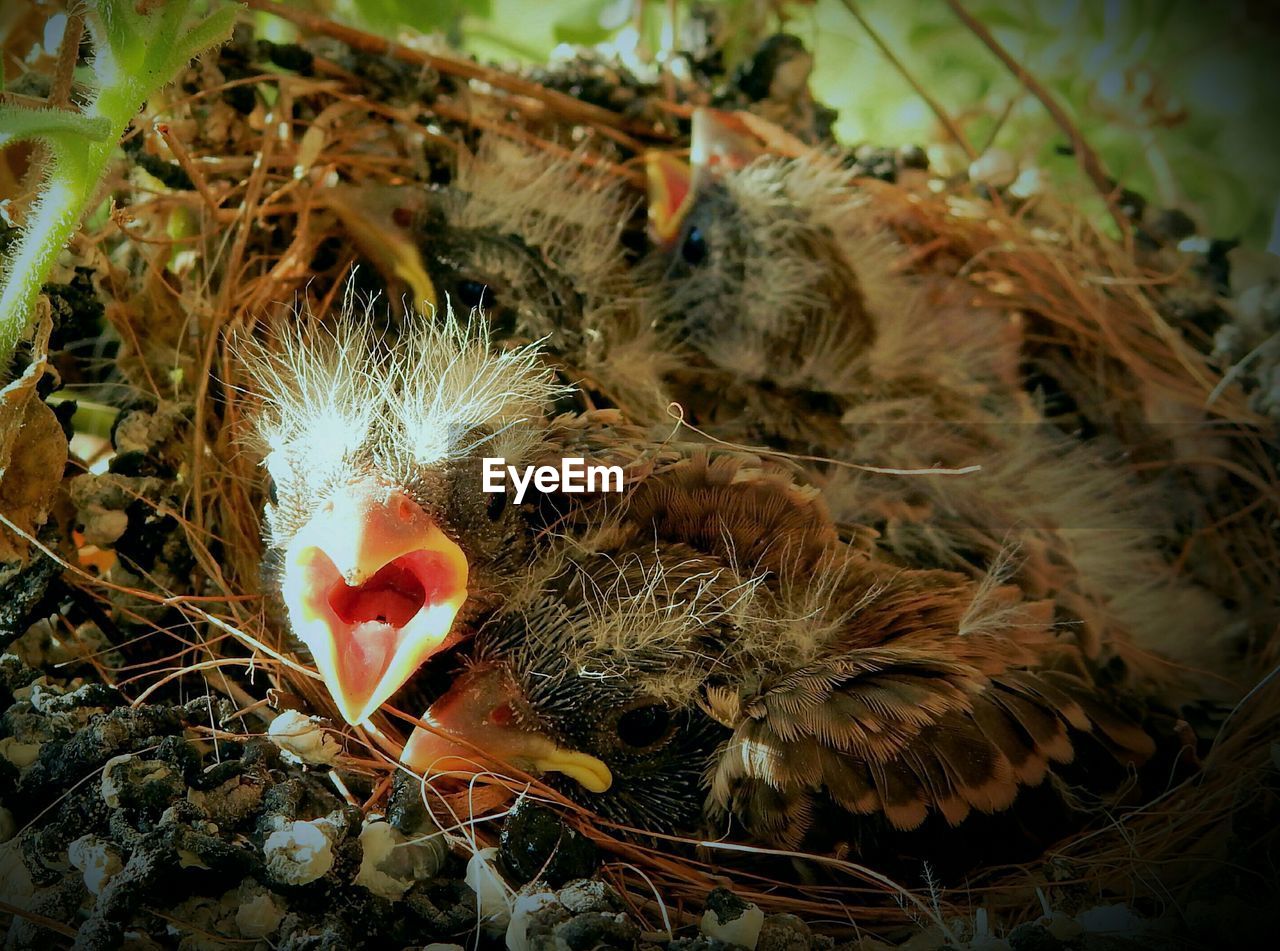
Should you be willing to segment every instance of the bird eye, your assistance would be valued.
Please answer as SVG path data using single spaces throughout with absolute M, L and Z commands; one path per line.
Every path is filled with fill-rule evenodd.
M 514 712 L 510 702 L 503 702 L 491 710 L 488 716 L 489 721 L 496 726 L 506 726 L 510 725 L 514 717 Z
M 681 247 L 681 255 L 686 262 L 691 265 L 699 265 L 706 259 L 708 252 L 707 242 L 699 227 L 694 226 L 689 229 Z
M 278 492 L 275 480 L 272 478 L 268 477 L 267 484 L 267 490 L 269 501 L 273 506 L 279 504 Z
M 626 711 L 618 719 L 616 729 L 618 737 L 625 745 L 635 748 L 642 748 L 651 746 L 666 738 L 670 731 L 671 721 L 670 712 L 661 704 L 651 704 Z
M 486 303 L 486 295 L 488 299 L 487 304 L 492 308 L 492 295 L 487 293 L 489 289 L 485 283 L 472 280 L 460 280 L 456 287 L 458 298 L 461 304 L 468 309 L 474 309 L 479 308 Z

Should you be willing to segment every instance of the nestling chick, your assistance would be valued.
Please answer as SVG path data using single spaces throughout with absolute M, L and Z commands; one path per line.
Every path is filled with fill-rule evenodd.
M 1232 624 L 1222 606 L 1205 591 L 1176 578 L 1160 549 L 1160 510 L 1104 451 L 1084 448 L 1046 423 L 1022 385 L 1018 339 L 1004 318 L 956 298 L 961 284 L 926 286 L 898 275 L 891 264 L 898 253 L 843 170 L 817 160 L 787 160 L 761 155 L 730 118 L 701 109 L 694 117 L 692 170 L 653 155 L 651 221 L 658 246 L 645 266 L 648 313 L 693 352 L 683 369 L 667 379 L 672 392 L 693 419 L 717 437 L 894 470 L 973 469 L 963 476 L 856 472 L 837 464 L 820 468 L 835 519 L 880 530 L 882 555 L 907 566 L 961 570 L 982 578 L 1011 545 L 1023 555 L 1016 581 L 1036 597 L 1052 598 L 1090 656 L 1117 652 L 1166 679 L 1177 665 L 1226 670 Z M 1176 660 L 1150 663 L 1151 651 Z
M 482 493 L 481 457 L 499 456 L 514 464 L 583 454 L 582 433 L 551 423 L 546 410 L 563 389 L 532 346 L 491 349 L 486 323 L 478 314 L 464 323 L 447 311 L 433 319 L 415 317 L 393 343 L 369 330 L 371 316 L 349 308 L 332 331 L 313 321 L 283 330 L 271 346 L 249 341 L 241 347 L 263 404 L 253 426 L 273 487 L 265 514 L 265 534 L 275 578 L 294 634 L 308 647 L 343 717 L 360 723 L 397 690 L 428 656 L 457 639 L 466 618 L 499 596 L 521 566 L 529 533 L 525 510 L 508 503 L 509 495 Z
M 483 139 L 474 154 L 460 154 L 448 186 L 428 189 L 420 185 L 389 187 L 363 185 L 334 190 L 327 198 L 363 252 L 376 263 L 388 282 L 397 277 L 417 297 L 483 311 L 493 340 L 509 346 L 539 342 L 561 377 L 607 405 L 625 405 L 631 416 L 660 417 L 666 405 L 659 378 L 672 359 L 660 339 L 641 319 L 620 236 L 635 207 L 614 178 L 494 137 Z
M 995 576 L 977 584 L 955 573 L 899 569 L 840 542 L 813 493 L 735 459 L 694 457 L 647 477 L 602 520 L 579 527 L 478 633 L 470 666 L 429 709 L 403 757 L 417 771 L 455 770 L 484 756 L 543 774 L 602 816 L 639 829 L 692 831 L 733 820 L 761 843 L 822 849 L 857 838 L 854 816 L 879 817 L 898 830 L 916 829 L 932 815 L 958 826 L 972 813 L 1001 813 L 1073 758 L 1076 740 L 1089 733 L 1124 762 L 1141 762 L 1153 743 L 1091 683 L 1075 649 L 1053 636 L 1044 603 L 1029 602 Z M 837 826 L 814 824 L 828 808 L 844 818 Z
M 1017 362 L 1001 329 L 980 312 L 927 299 L 925 289 L 900 278 L 892 268 L 898 249 L 868 212 L 864 200 L 843 169 L 817 160 L 787 160 L 763 154 L 731 116 L 700 108 L 693 117 L 692 166 L 684 166 L 664 153 L 650 153 L 650 223 L 656 247 L 642 268 L 646 314 L 692 352 L 670 386 L 694 419 L 716 428 L 717 435 L 800 449 L 846 440 L 840 417 L 870 399 L 925 399 L 928 418 L 948 421 L 968 418 L 970 406 L 999 386 L 1009 387 Z

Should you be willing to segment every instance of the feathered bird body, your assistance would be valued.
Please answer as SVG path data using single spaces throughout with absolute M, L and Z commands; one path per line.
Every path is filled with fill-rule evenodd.
M 1073 736 L 1093 733 L 1123 761 L 1140 762 L 1151 750 L 1151 740 L 1097 692 L 1076 649 L 1053 634 L 1047 604 L 1029 600 L 994 576 L 979 584 L 955 573 L 904 568 L 878 561 L 869 550 L 842 543 L 814 491 L 740 458 L 695 456 L 655 470 L 619 500 L 587 512 L 478 634 L 472 664 L 424 717 L 434 729 L 416 735 L 405 755 L 414 767 L 429 770 L 457 754 L 452 741 L 463 740 L 519 762 L 530 737 L 599 761 L 611 780 L 604 790 L 562 780 L 561 785 L 604 816 L 639 828 L 696 830 L 701 825 L 735 823 L 757 841 L 784 846 L 832 847 L 831 830 L 812 826 L 822 808 L 842 812 L 849 837 L 861 817 L 879 817 L 898 830 L 916 829 L 931 815 L 958 826 L 972 813 L 999 813 L 1073 757 Z
M 952 287 L 920 287 L 893 273 L 894 252 L 838 173 L 807 163 L 763 159 L 723 176 L 693 202 L 676 248 L 654 254 L 633 283 L 617 241 L 625 207 L 609 189 L 573 190 L 567 167 L 494 145 L 467 161 L 425 214 L 420 259 L 441 300 L 474 298 L 487 309 L 467 328 L 442 312 L 409 323 L 393 345 L 372 343 L 360 330 L 340 329 L 334 345 L 296 337 L 293 351 L 255 361 L 270 406 L 259 427 L 280 501 L 268 511 L 268 541 L 282 552 L 285 599 L 295 632 L 310 645 L 345 717 L 356 723 L 405 682 L 428 656 L 474 634 L 469 666 L 431 705 L 404 758 L 422 770 L 484 755 L 550 777 L 605 816 L 646 829 L 736 824 L 762 843 L 833 846 L 819 817 L 835 815 L 903 831 L 1004 813 L 1062 774 L 1082 744 L 1102 747 L 1121 765 L 1142 761 L 1153 745 L 1094 678 L 1095 661 L 1113 652 L 1135 659 L 1150 645 L 1198 648 L 1194 635 L 1222 627 L 1218 608 L 1169 577 L 1131 485 L 1108 460 L 1053 437 L 1020 387 L 1016 343 L 994 315 L 961 306 Z M 983 467 L 970 475 L 892 474 L 816 464 L 801 483 L 758 461 L 652 445 L 613 415 L 550 419 L 565 380 L 580 380 L 645 424 L 673 397 L 715 435 L 889 468 Z M 532 463 L 582 451 L 631 462 L 626 494 L 589 502 L 546 495 L 523 507 L 479 493 L 478 456 Z M 349 545 L 332 512 L 352 513 L 357 541 Z M 439 603 L 450 609 L 420 630 Z
M 460 322 L 449 312 L 411 321 L 391 338 L 375 334 L 371 314 L 349 302 L 333 328 L 310 319 L 279 329 L 270 343 L 243 341 L 241 347 L 262 402 L 253 433 L 272 485 L 264 529 L 273 578 L 287 609 L 291 629 L 310 650 L 344 718 L 359 723 L 404 683 L 427 657 L 465 636 L 470 620 L 496 605 L 525 566 L 532 536 L 539 531 L 535 488 L 527 505 L 517 506 L 509 494 L 483 492 L 482 459 L 500 456 L 510 465 L 552 464 L 569 455 L 608 465 L 634 451 L 634 435 L 613 412 L 554 419 L 550 405 L 566 390 L 534 345 L 496 347 L 479 312 Z
M 895 272 L 901 255 L 844 171 L 817 161 L 758 157 L 739 165 L 695 168 L 693 186 L 668 240 L 644 265 L 647 314 L 695 353 L 671 388 L 693 419 L 717 437 L 838 460 L 832 465 L 816 464 L 836 520 L 879 529 L 883 556 L 910 566 L 961 570 L 980 578 L 995 570 L 1000 553 L 1014 546 L 1022 558 L 1015 581 L 1032 593 L 1057 600 L 1059 620 L 1070 622 L 1091 657 L 1118 652 L 1145 677 L 1168 682 L 1182 675 L 1175 667 L 1229 669 L 1233 625 L 1218 600 L 1176 576 L 1161 550 L 1162 508 L 1123 472 L 1120 452 L 1084 446 L 1047 423 L 1022 385 L 1018 336 L 1006 318 L 968 303 L 960 284 L 922 283 Z M 963 475 L 918 475 L 936 468 L 975 470 Z M 899 474 L 850 469 L 849 464 L 907 471 Z M 1152 662 L 1152 653 L 1173 659 Z

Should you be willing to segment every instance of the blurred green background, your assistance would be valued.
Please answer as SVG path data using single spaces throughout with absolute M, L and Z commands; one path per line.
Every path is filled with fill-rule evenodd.
M 1210 234 L 1280 251 L 1271 235 L 1280 189 L 1277 130 L 1280 91 L 1275 60 L 1280 56 L 1280 4 L 1269 1 L 1204 3 L 1195 0 L 964 0 L 964 4 L 1035 77 L 1059 98 L 1111 173 L 1158 207 L 1180 207 Z M 727 50 L 730 61 L 749 52 L 752 40 L 780 28 L 799 35 L 815 54 L 814 93 L 840 113 L 836 133 L 844 144 L 931 144 L 934 163 L 966 165 L 943 146 L 948 140 L 924 102 L 882 54 L 848 8 L 854 5 L 915 78 L 938 100 L 978 150 L 989 144 L 1008 151 L 1021 167 L 1035 166 L 1057 187 L 1085 196 L 1074 160 L 1059 150 L 1067 140 L 1040 105 L 941 0 L 726 0 L 720 4 L 737 34 Z M 671 11 L 679 24 L 688 20 L 689 0 L 568 0 L 552 4 L 522 0 L 333 0 L 311 4 L 340 19 L 388 35 L 437 33 L 486 62 L 544 63 L 558 45 L 610 43 L 642 61 L 657 61 L 672 42 Z

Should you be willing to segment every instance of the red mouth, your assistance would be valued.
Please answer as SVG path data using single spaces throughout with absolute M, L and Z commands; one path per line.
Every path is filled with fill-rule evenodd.
M 468 568 L 465 555 L 418 506 L 400 492 L 360 482 L 339 493 L 296 537 L 287 549 L 282 592 L 294 631 L 307 645 L 342 715 L 351 723 L 360 723 L 404 683 L 427 658 L 447 644 L 453 621 L 466 598 Z
M 335 614 L 346 624 L 354 625 L 370 621 L 376 621 L 403 628 L 430 599 L 419 574 L 410 567 L 410 562 L 425 554 L 432 563 L 429 575 L 446 571 L 442 559 L 420 552 L 401 557 L 381 568 L 364 584 L 352 587 L 340 578 L 330 591 L 328 601 Z

